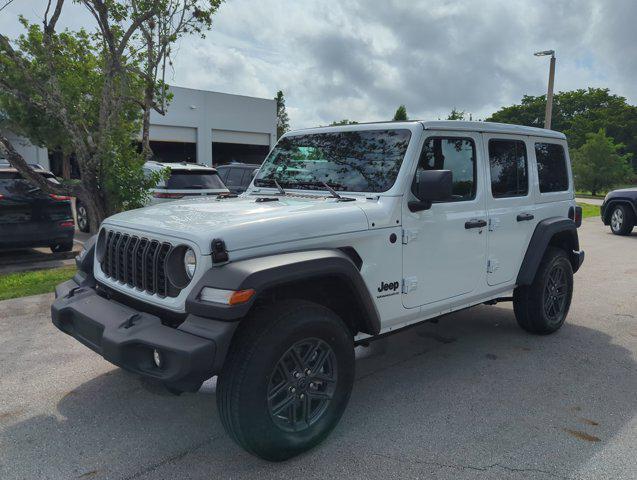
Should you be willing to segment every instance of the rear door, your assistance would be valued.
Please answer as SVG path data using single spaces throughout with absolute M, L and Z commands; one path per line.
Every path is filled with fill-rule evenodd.
M 487 182 L 488 238 L 487 283 L 492 286 L 515 281 L 516 277 L 532 233 L 536 224 L 532 175 L 534 170 L 530 168 L 529 137 L 499 134 L 484 134 L 484 145 L 488 168 Z

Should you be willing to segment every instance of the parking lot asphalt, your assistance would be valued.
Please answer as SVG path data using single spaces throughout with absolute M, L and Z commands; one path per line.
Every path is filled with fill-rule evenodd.
M 216 409 L 213 380 L 207 382 L 199 393 L 173 396 L 159 386 L 116 368 L 52 326 L 49 319 L 50 294 L 0 302 L 0 479 L 118 479 L 306 478 L 548 479 L 633 479 L 637 477 L 637 233 L 629 237 L 614 237 L 598 219 L 586 219 L 579 235 L 587 258 L 576 278 L 573 305 L 566 324 L 558 333 L 545 337 L 528 335 L 517 327 L 510 304 L 475 307 L 379 341 L 357 351 L 357 378 L 349 406 L 333 434 L 316 449 L 284 463 L 274 464 L 254 458 L 235 445 L 223 431 Z

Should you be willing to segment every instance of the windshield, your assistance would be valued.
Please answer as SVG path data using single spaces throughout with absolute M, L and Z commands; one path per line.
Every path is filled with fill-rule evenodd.
M 224 189 L 225 187 L 216 171 L 210 170 L 209 171 L 195 170 L 190 171 L 186 170 L 172 170 L 171 174 L 164 185 L 160 185 L 157 187 L 163 187 L 167 189 L 177 189 L 181 190 L 188 189 Z
M 335 190 L 359 192 L 383 192 L 389 190 L 394 184 L 410 140 L 411 131 L 402 129 L 400 130 L 375 130 L 295 135 L 281 139 L 264 162 L 255 180 L 255 186 L 274 186 L 274 180 L 283 188 L 316 189 L 325 190 L 324 182 Z

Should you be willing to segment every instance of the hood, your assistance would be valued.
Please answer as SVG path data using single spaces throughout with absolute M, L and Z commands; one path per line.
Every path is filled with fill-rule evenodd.
M 204 255 L 209 253 L 212 238 L 223 239 L 229 252 L 248 248 L 328 235 L 335 235 L 369 229 L 367 217 L 358 204 L 366 202 L 364 198 L 349 202 L 338 202 L 335 198 L 318 196 L 306 197 L 283 197 L 250 195 L 236 198 L 216 199 L 204 198 L 184 199 L 120 213 L 108 218 L 103 224 L 143 232 L 152 237 L 153 233 L 194 241 Z M 276 198 L 279 200 L 257 202 L 257 198 Z

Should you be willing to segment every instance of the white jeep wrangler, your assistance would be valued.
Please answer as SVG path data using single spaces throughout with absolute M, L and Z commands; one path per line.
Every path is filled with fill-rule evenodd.
M 245 194 L 182 200 L 110 216 L 79 258 L 76 278 L 58 286 L 52 310 L 53 324 L 121 368 L 163 381 L 173 392 L 197 391 L 205 380 L 218 374 L 217 403 L 225 429 L 247 451 L 269 460 L 283 460 L 317 445 L 334 428 L 347 405 L 354 379 L 354 346 L 380 336 L 476 304 L 512 300 L 518 324 L 529 333 L 550 334 L 561 327 L 570 307 L 574 273 L 583 262 L 576 229 L 581 222 L 581 210 L 576 206 L 566 140 L 562 134 L 547 130 L 489 123 L 411 121 L 319 128 L 288 133 L 279 140 Z

